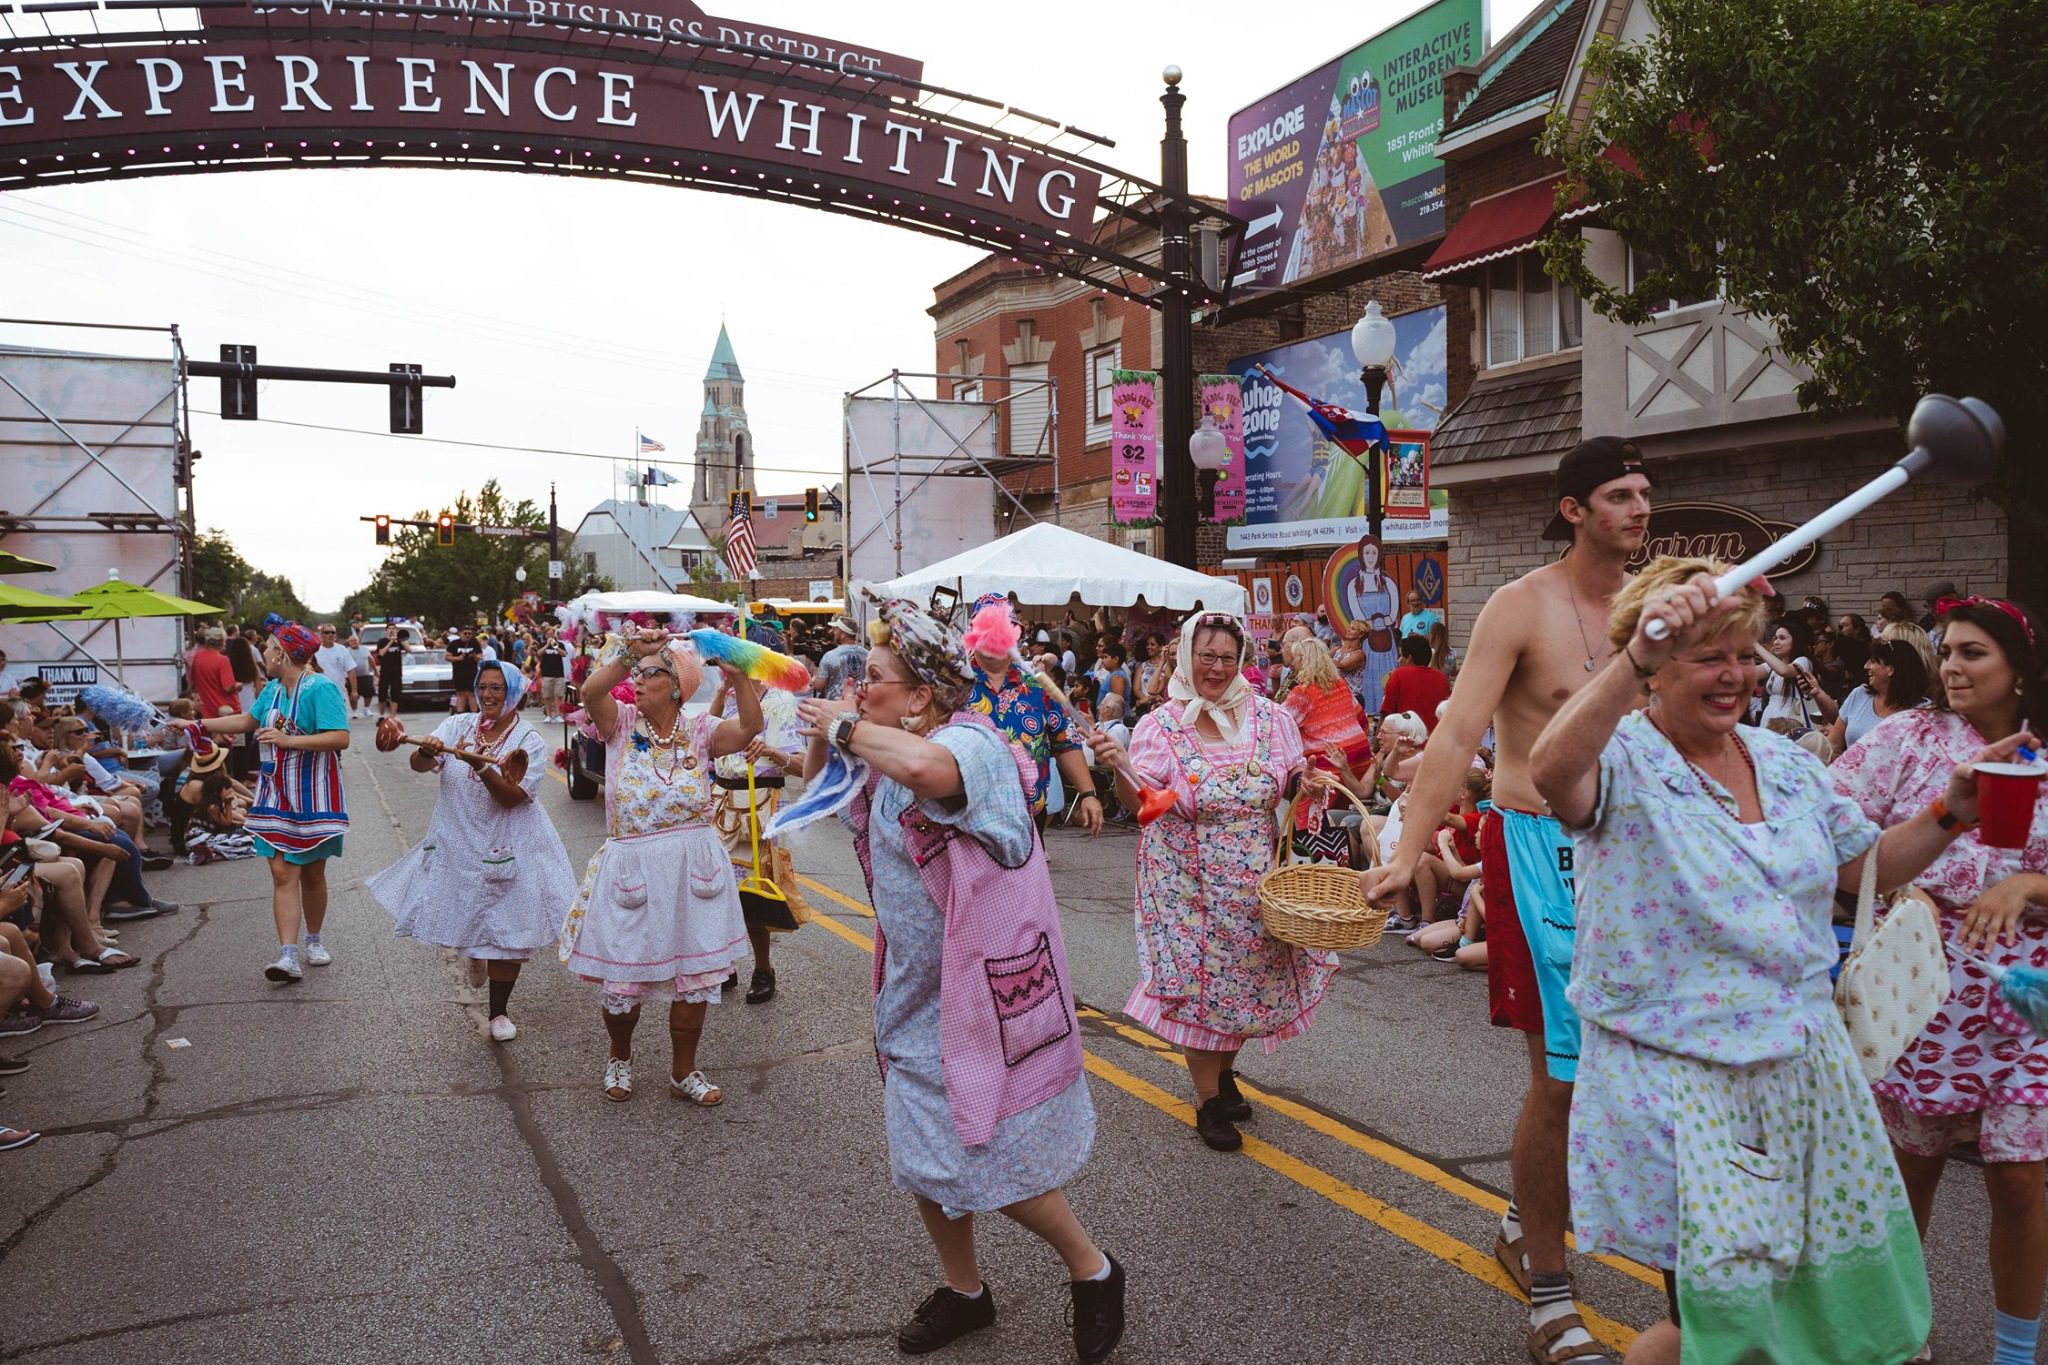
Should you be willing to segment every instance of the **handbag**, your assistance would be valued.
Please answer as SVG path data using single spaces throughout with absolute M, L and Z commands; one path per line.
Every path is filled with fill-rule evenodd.
M 1858 898 L 1855 934 L 1836 984 L 1836 1003 L 1866 1079 L 1874 1082 L 1886 1074 L 1942 1006 L 1950 992 L 1950 980 L 1938 917 L 1929 901 L 1914 891 L 1897 896 L 1882 923 L 1873 928 L 1877 856 L 1875 843 L 1865 858 Z

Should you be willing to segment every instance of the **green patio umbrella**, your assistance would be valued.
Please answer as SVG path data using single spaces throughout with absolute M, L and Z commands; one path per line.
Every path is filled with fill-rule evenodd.
M 112 620 L 114 624 L 116 646 L 115 673 L 119 677 L 122 660 L 121 622 L 128 619 L 213 614 L 220 612 L 222 608 L 160 592 L 142 585 L 128 583 L 120 579 L 116 571 L 110 569 L 107 581 L 82 590 L 67 602 L 57 598 L 60 609 L 14 616 L 15 621 L 25 624 L 93 620 Z
M 0 550 L 0 574 L 44 573 L 56 571 L 57 566 L 38 560 L 18 555 L 8 551 Z
M 18 620 L 28 617 L 44 617 L 52 613 L 63 615 L 75 609 L 77 605 L 72 599 L 58 597 L 0 582 L 0 620 Z

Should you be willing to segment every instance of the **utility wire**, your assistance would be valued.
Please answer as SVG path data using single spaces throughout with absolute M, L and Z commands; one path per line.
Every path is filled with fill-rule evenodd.
M 681 468 L 694 468 L 697 461 L 684 459 L 663 459 L 552 448 L 507 445 L 498 443 L 407 435 L 369 429 L 268 418 L 261 418 L 265 424 L 373 437 L 406 442 L 442 445 L 517 453 L 528 453 L 607 461 L 611 463 L 631 462 L 646 465 L 669 465 Z M 790 473 L 813 478 L 837 478 L 840 472 L 755 464 L 752 472 Z M 197 415 L 220 417 L 220 412 L 193 406 L 190 411 Z

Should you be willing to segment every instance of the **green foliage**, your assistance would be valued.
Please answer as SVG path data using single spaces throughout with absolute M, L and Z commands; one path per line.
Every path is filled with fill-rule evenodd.
M 484 484 L 474 497 L 464 491 L 450 507 L 415 512 L 413 519 L 429 523 L 425 528 L 393 526 L 388 556 L 369 584 L 344 600 L 343 613 L 363 609 L 366 616 L 399 613 L 447 627 L 476 620 L 499 621 L 509 603 L 528 590 L 546 594 L 546 512 L 529 500 L 508 503 L 495 479 Z M 465 528 L 476 524 L 527 528 L 544 533 L 538 538 L 485 536 Z M 452 514 L 459 527 L 452 547 L 439 547 L 433 521 L 443 511 Z M 523 566 L 528 576 L 522 585 L 514 575 Z
M 196 538 L 193 547 L 193 596 L 198 600 L 225 608 L 219 621 L 260 622 L 271 611 L 302 623 L 311 619 L 311 611 L 298 596 L 290 580 L 255 569 L 237 551 L 228 537 L 217 528 L 211 528 Z
M 2000 410 L 2010 435 L 2005 466 L 1989 494 L 2009 512 L 2016 548 L 2048 531 L 2040 441 L 2048 431 L 2048 98 L 2048 6 L 2033 0 L 1646 0 L 1660 31 L 1638 48 L 1597 40 L 1587 61 L 1595 92 L 1583 127 L 1557 112 L 1545 139 L 1588 201 L 1600 204 L 1600 222 L 1667 265 L 1626 292 L 1591 274 L 1575 223 L 1562 225 L 1542 244 L 1548 269 L 1605 315 L 1630 324 L 1647 320 L 1652 300 L 1721 290 L 1732 303 L 1776 323 L 1781 354 L 1812 372 L 1798 395 L 1805 406 L 1904 417 L 1924 392 L 1978 395 Z M 1601 155 L 1610 144 L 1627 150 L 1640 169 L 1633 174 Z M 2011 557 L 2016 580 L 2040 563 L 2038 555 Z

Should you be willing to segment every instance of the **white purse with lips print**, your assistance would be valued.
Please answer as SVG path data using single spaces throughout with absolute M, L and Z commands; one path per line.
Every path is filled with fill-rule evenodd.
M 1910 890 L 1896 896 L 1882 924 L 1874 926 L 1877 847 L 1874 842 L 1864 860 L 1853 940 L 1836 984 L 1836 1002 L 1866 1079 L 1873 1082 L 1886 1074 L 1939 1010 L 1951 990 L 1938 913 L 1922 893 Z

